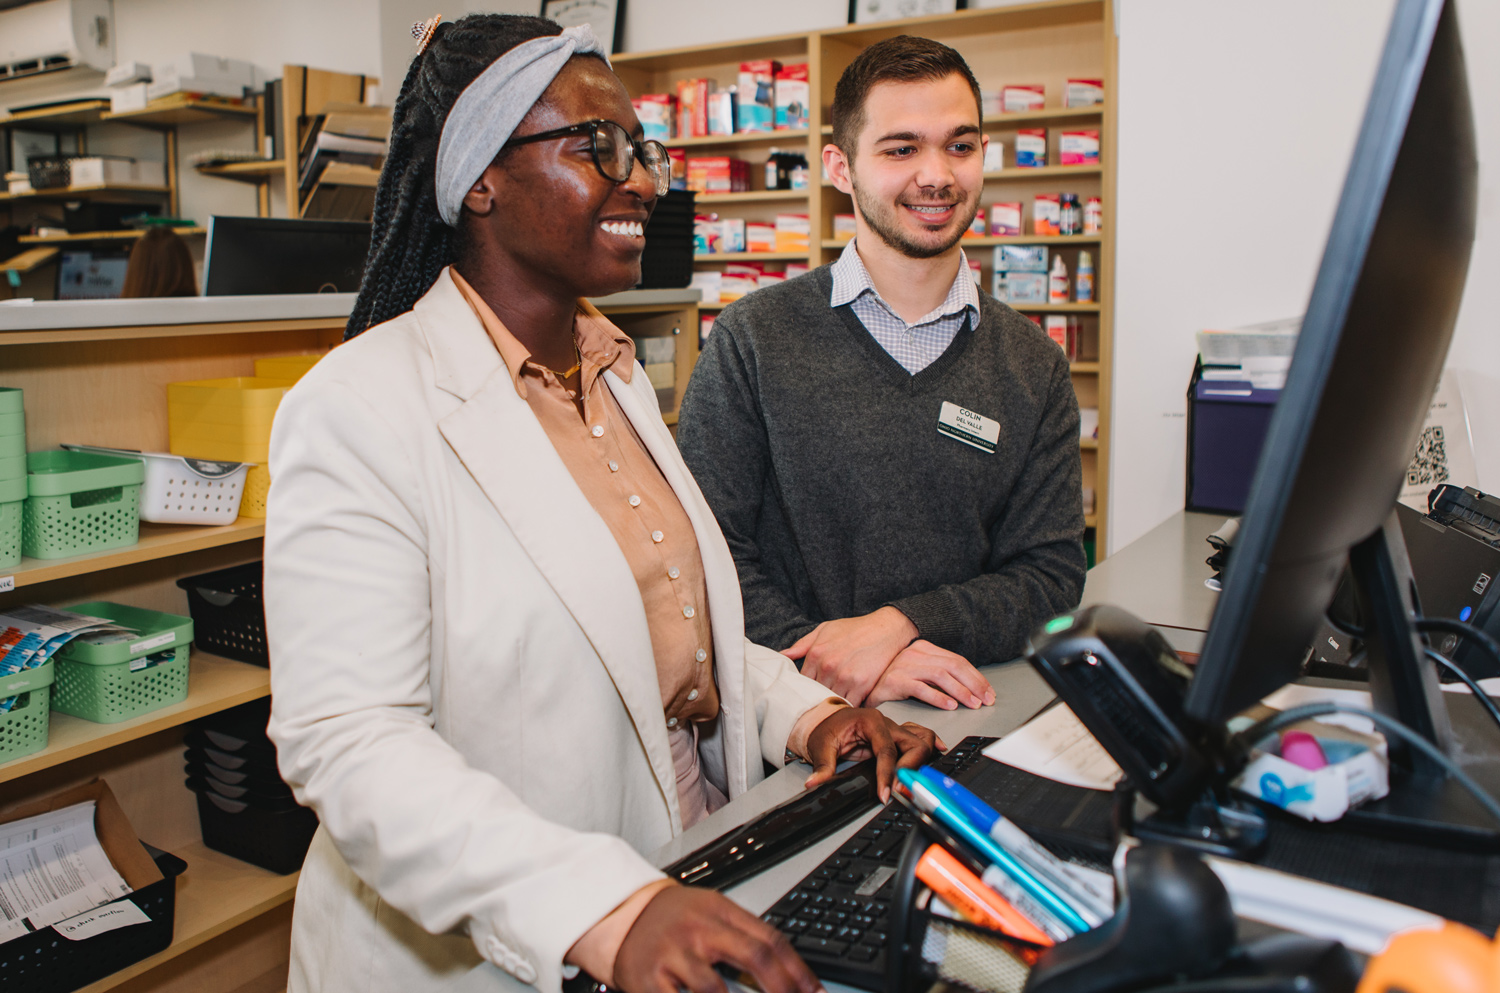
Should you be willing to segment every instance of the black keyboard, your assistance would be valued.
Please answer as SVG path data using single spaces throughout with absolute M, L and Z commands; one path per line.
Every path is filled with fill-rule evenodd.
M 788 935 L 797 951 L 820 978 L 878 991 L 884 989 L 891 889 L 904 843 L 915 822 L 912 815 L 894 799 L 866 825 L 763 915 L 763 919 Z M 970 736 L 931 765 L 956 778 L 979 759 L 981 751 L 997 738 Z

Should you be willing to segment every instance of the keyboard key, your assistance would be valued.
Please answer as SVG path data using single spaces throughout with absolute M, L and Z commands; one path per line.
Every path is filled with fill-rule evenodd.
M 868 928 L 874 926 L 876 922 L 876 917 L 872 915 L 860 913 L 851 915 L 848 919 L 848 923 L 852 926 L 858 926 L 862 928 Z
M 780 929 L 786 919 L 784 915 L 772 912 L 768 912 L 762 916 L 762 920 L 774 927 Z
M 871 824 L 862 829 L 858 833 L 856 837 L 871 841 L 878 839 L 882 834 L 884 829 L 879 824 Z
M 866 945 L 859 945 L 850 948 L 845 957 L 850 961 L 858 963 L 867 963 L 873 961 L 879 953 L 879 949 Z
M 847 869 L 838 876 L 838 881 L 850 885 L 858 885 L 869 874 L 861 869 Z
M 803 881 L 802 886 L 805 889 L 811 891 L 820 891 L 824 889 L 828 882 L 828 878 L 810 878 Z
M 848 943 L 832 939 L 814 937 L 810 935 L 800 935 L 792 942 L 798 951 L 804 953 L 820 954 L 829 957 L 843 957 L 849 949 Z
M 885 932 L 877 930 L 870 930 L 865 933 L 864 940 L 866 943 L 884 946 L 888 940 L 888 936 Z
M 857 838 L 852 840 L 848 843 L 840 850 L 840 854 L 851 858 L 859 856 L 863 853 L 868 846 L 868 842 L 862 839 Z
M 837 902 L 836 898 L 826 894 L 818 894 L 809 898 L 808 904 L 823 909 L 833 908 Z
M 800 918 L 792 918 L 785 921 L 780 927 L 783 932 L 794 935 L 802 934 L 811 926 L 808 922 Z
M 845 926 L 837 929 L 833 936 L 839 940 L 847 941 L 851 943 L 857 942 L 861 937 L 863 933 L 863 929 L 856 927 Z
M 840 929 L 836 926 L 831 924 L 821 923 L 812 924 L 806 929 L 806 934 L 819 937 L 832 937 Z

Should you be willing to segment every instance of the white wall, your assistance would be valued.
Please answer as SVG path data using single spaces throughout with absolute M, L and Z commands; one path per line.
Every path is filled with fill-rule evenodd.
M 1182 506 L 1185 474 L 1185 393 L 1196 351 L 1194 332 L 1301 314 L 1305 309 L 1390 17 L 1393 0 L 1259 0 L 1254 4 L 1205 4 L 1194 0 L 1120 0 L 1116 306 L 1110 549 L 1126 545 Z M 1500 72 L 1491 56 L 1500 40 L 1500 6 L 1489 0 L 1458 0 L 1480 146 L 1480 221 L 1467 290 L 1448 364 L 1464 370 L 1463 384 L 1473 417 L 1480 488 L 1500 489 L 1500 343 L 1493 332 L 1499 303 L 1500 246 L 1496 244 L 1500 192 L 1493 164 L 1500 161 Z

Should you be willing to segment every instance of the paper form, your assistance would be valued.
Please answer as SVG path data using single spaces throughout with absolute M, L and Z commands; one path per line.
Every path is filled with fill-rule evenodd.
M 81 914 L 133 891 L 111 864 L 94 831 L 95 803 L 91 801 L 0 825 L 0 943 Z
M 1066 704 L 1059 703 L 1031 720 L 1024 726 L 983 750 L 984 756 L 1045 778 L 1071 786 L 1108 791 L 1122 778 L 1123 772 Z

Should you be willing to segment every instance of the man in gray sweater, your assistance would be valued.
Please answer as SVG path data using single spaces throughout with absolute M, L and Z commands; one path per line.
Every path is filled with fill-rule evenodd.
M 747 636 L 798 659 L 807 673 L 860 706 L 913 696 L 945 709 L 993 703 L 994 693 L 975 666 L 1015 658 L 1038 623 L 1079 603 L 1085 571 L 1078 408 L 1065 355 L 1035 324 L 976 288 L 959 243 L 981 200 L 984 150 L 978 85 L 959 53 L 932 40 L 901 36 L 870 46 L 854 60 L 838 82 L 823 162 L 834 185 L 855 198 L 857 235 L 837 262 L 732 303 L 717 320 L 682 402 L 678 442 L 735 555 L 743 591 Z

